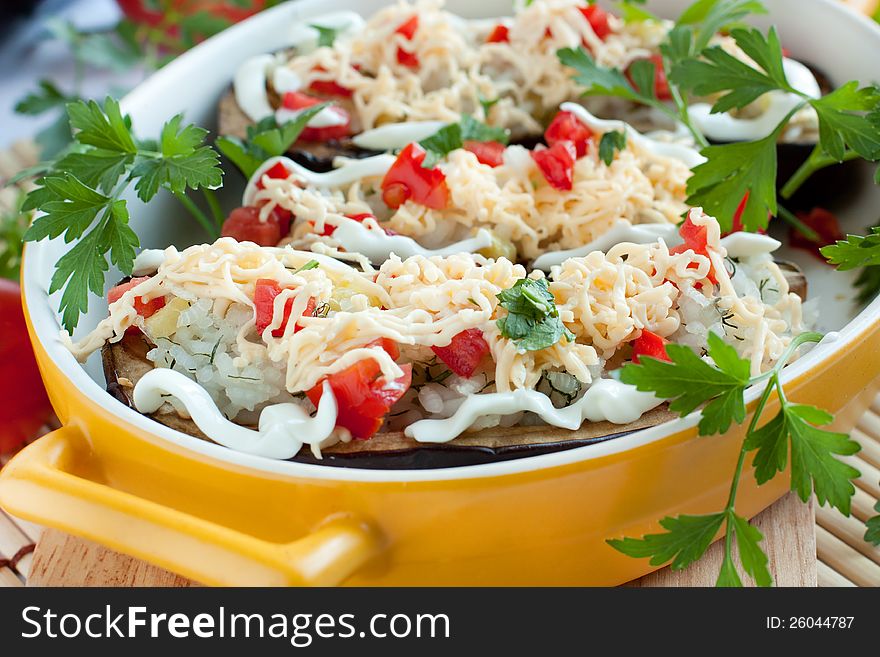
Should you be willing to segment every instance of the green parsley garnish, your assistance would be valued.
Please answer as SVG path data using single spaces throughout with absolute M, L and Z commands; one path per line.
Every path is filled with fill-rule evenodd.
M 625 149 L 627 144 L 627 137 L 624 131 L 609 131 L 602 135 L 599 146 L 599 157 L 608 167 L 612 164 L 616 152 Z
M 864 538 L 866 541 L 876 545 L 880 545 L 880 515 L 872 517 L 866 522 L 867 528 Z M 874 510 L 880 512 L 880 500 L 874 507 Z
M 314 29 L 318 32 L 318 47 L 332 47 L 340 30 L 330 27 L 323 26 L 315 24 L 308 26 Z
M 163 188 L 180 200 L 211 236 L 218 235 L 223 216 L 215 216 L 213 223 L 184 192 L 201 189 L 207 195 L 223 181 L 217 153 L 203 144 L 208 131 L 192 125 L 181 126 L 182 116 L 178 115 L 164 124 L 159 141 L 140 141 L 133 134 L 128 117 L 123 116 L 115 99 L 107 98 L 102 108 L 94 101 L 68 103 L 67 111 L 74 134 L 75 149 L 47 167 L 48 171 L 36 183 L 40 186 L 28 194 L 22 207 L 24 211 L 37 210 L 42 212 L 23 236 L 27 242 L 62 236 L 67 243 L 79 238 L 78 243 L 57 262 L 48 292 L 63 290 L 60 303 L 63 326 L 72 333 L 80 315 L 88 309 L 88 291 L 100 296 L 103 292 L 104 277 L 109 268 L 107 258 L 126 275 L 131 273 L 138 237 L 129 226 L 129 212 L 122 194 L 132 182 L 139 199 L 147 203 Z
M 454 150 L 461 149 L 466 141 L 490 142 L 495 141 L 506 145 L 509 141 L 509 134 L 507 130 L 489 126 L 465 114 L 458 123 L 446 125 L 433 135 L 418 142 L 428 153 L 422 164 L 423 168 L 432 168 L 441 159 Z
M 547 280 L 543 278 L 537 279 L 525 278 L 519 280 L 510 288 L 498 294 L 499 303 L 509 313 L 496 321 L 503 337 L 514 340 L 519 348 L 529 351 L 535 351 L 551 347 L 564 337 L 568 342 L 573 342 L 575 337 L 564 325 L 559 317 L 554 298 L 549 290 Z
M 24 192 L 19 191 L 10 207 L 4 208 L 0 215 L 0 277 L 15 281 L 19 281 L 22 250 L 22 238 L 28 227 L 30 219 L 29 213 L 22 211 L 21 207 L 25 196 Z
M 296 141 L 307 124 L 316 114 L 330 104 L 322 103 L 304 110 L 291 121 L 279 126 L 273 117 L 266 117 L 256 124 L 248 126 L 246 141 L 233 136 L 222 136 L 217 138 L 216 145 L 222 154 L 238 167 L 246 178 L 250 178 L 263 162 L 272 157 L 284 155 Z
M 880 293 L 880 227 L 875 226 L 869 235 L 865 236 L 848 235 L 846 239 L 821 248 L 820 252 L 826 257 L 829 263 L 836 265 L 838 269 L 844 271 L 864 267 L 855 282 L 860 291 L 857 301 L 865 304 Z
M 294 271 L 293 274 L 296 274 L 305 271 L 317 268 L 319 267 L 319 262 L 316 260 L 310 260 Z
M 629 556 L 650 558 L 653 566 L 671 561 L 672 569 L 683 569 L 703 555 L 720 529 L 725 528 L 724 555 L 717 586 L 742 586 L 732 551 L 734 537 L 737 543 L 741 568 L 760 586 L 772 585 L 767 556 L 760 547 L 761 533 L 735 511 L 737 489 L 747 453 L 756 451 L 753 462 L 757 484 L 763 484 L 785 470 L 791 453 L 791 487 L 804 502 L 814 493 L 821 505 L 827 503 L 848 516 L 855 489 L 851 481 L 861 474 L 836 456 L 856 454 L 860 446 L 845 434 L 820 429 L 834 418 L 825 411 L 812 406 L 789 402 L 779 379 L 782 368 L 802 344 L 819 342 L 823 335 L 816 333 L 805 333 L 794 339 L 781 359 L 766 373 L 752 377 L 748 360 L 742 358 L 716 334 L 709 333 L 708 353 L 715 365 L 700 358 L 688 347 L 672 344 L 666 346 L 671 362 L 644 357 L 638 365 L 630 363 L 621 368 L 620 380 L 643 390 L 670 399 L 670 409 L 685 416 L 704 403 L 698 428 L 700 435 L 724 433 L 733 422 L 740 423 L 745 419 L 744 393 L 750 385 L 764 384 L 739 455 L 725 509 L 714 514 L 667 517 L 659 521 L 664 532 L 641 537 L 608 540 L 611 546 Z M 775 393 L 781 407 L 776 416 L 759 428 L 758 422 L 770 398 Z

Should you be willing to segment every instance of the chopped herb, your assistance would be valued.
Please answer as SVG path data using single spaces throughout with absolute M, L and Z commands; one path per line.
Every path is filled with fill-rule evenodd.
M 495 141 L 506 145 L 509 140 L 509 132 L 503 129 L 489 126 L 466 114 L 461 117 L 460 122 L 446 125 L 433 135 L 418 143 L 428 152 L 422 166 L 426 168 L 432 168 L 441 159 L 453 151 L 462 148 L 465 141 L 473 141 L 486 142 Z
M 294 271 L 293 274 L 296 274 L 305 271 L 317 268 L 319 267 L 319 262 L 316 260 L 310 260 Z
M 530 351 L 545 349 L 555 344 L 564 337 L 569 342 L 574 342 L 574 336 L 564 325 L 559 317 L 554 298 L 549 290 L 547 280 L 543 278 L 537 279 L 525 278 L 519 280 L 510 288 L 499 293 L 498 298 L 501 306 L 507 310 L 508 315 L 496 321 L 503 337 L 514 340 L 519 348 Z
M 315 24 L 311 24 L 310 27 L 316 30 L 319 34 L 318 41 L 318 47 L 332 47 L 340 30 L 335 28 L 323 26 Z
M 607 166 L 611 165 L 615 156 L 615 152 L 625 150 L 627 143 L 627 137 L 624 131 L 609 131 L 602 135 L 599 146 L 599 157 Z

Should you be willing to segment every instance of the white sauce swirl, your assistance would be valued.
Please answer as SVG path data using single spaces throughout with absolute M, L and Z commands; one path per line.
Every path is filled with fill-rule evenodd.
M 266 407 L 260 414 L 258 430 L 253 430 L 230 421 L 223 416 L 206 390 L 183 374 L 166 368 L 158 368 L 146 373 L 134 387 L 133 401 L 138 411 L 145 414 L 155 412 L 167 401 L 165 395 L 171 395 L 182 404 L 200 430 L 213 441 L 236 451 L 276 459 L 289 459 L 296 455 L 306 443 L 318 457 L 321 449 L 337 441 L 333 434 L 337 417 L 337 402 L 328 382 L 324 383 L 322 396 L 315 416 L 311 418 L 303 407 L 292 403 L 275 404 Z
M 438 121 L 415 121 L 411 122 L 386 124 L 373 129 L 367 130 L 353 137 L 352 142 L 358 147 L 370 150 L 392 150 L 402 148 L 413 142 L 418 142 L 431 136 L 448 124 L 448 122 Z
M 462 253 L 473 253 L 492 245 L 492 235 L 487 229 L 479 229 L 475 236 L 437 249 L 427 249 L 416 242 L 413 238 L 401 235 L 389 235 L 382 231 L 368 229 L 360 222 L 344 217 L 336 228 L 333 236 L 346 251 L 365 255 L 372 263 L 381 263 L 388 259 L 392 253 L 404 259 L 415 255 L 428 256 L 447 256 Z

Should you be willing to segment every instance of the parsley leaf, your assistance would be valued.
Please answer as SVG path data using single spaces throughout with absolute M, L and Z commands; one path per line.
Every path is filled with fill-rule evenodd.
M 748 192 L 749 196 L 742 214 L 742 220 L 745 230 L 752 231 L 768 226 L 768 214 L 775 215 L 777 211 L 776 190 L 777 156 L 777 145 L 778 135 L 787 120 L 783 120 L 774 132 L 760 140 L 711 146 L 700 151 L 708 160 L 692 169 L 693 175 L 687 180 L 688 204 L 694 207 L 703 207 L 706 213 L 717 218 L 723 232 L 731 230 L 734 216 L 741 201 Z
M 623 0 L 616 5 L 618 11 L 621 18 L 627 23 L 640 22 L 658 20 L 658 17 L 643 7 L 645 0 Z
M 829 263 L 836 265 L 839 270 L 845 271 L 860 267 L 880 265 L 880 227 L 874 227 L 868 236 L 848 235 L 846 239 L 821 248 L 820 252 L 826 257 Z
M 766 587 L 772 585 L 772 577 L 768 567 L 768 558 L 758 544 L 763 540 L 763 536 L 759 530 L 748 522 L 748 520 L 734 513 L 732 528 L 735 534 L 741 564 L 746 573 L 750 575 L 758 586 Z
M 612 164 L 616 151 L 620 151 L 626 149 L 627 139 L 625 132 L 621 131 L 609 131 L 602 135 L 599 146 L 599 157 L 608 167 Z
M 529 351 L 535 351 L 551 347 L 564 337 L 569 342 L 574 342 L 574 336 L 560 320 L 553 295 L 549 290 L 547 279 L 536 279 L 525 278 L 519 280 L 510 288 L 498 293 L 499 304 L 508 311 L 508 315 L 496 321 L 503 337 L 514 340 L 519 348 Z
M 29 115 L 37 115 L 52 109 L 58 108 L 73 100 L 56 86 L 53 82 L 47 79 L 43 79 L 38 82 L 38 90 L 30 93 L 16 103 L 14 110 L 17 113 Z
M 79 241 L 57 262 L 50 286 L 50 293 L 63 290 L 60 302 L 63 326 L 70 332 L 75 328 L 80 314 L 88 310 L 88 293 L 103 294 L 104 277 L 111 263 L 126 275 L 130 274 L 139 240 L 130 227 L 126 202 L 120 198 L 128 185 L 133 182 L 139 197 L 147 202 L 163 187 L 185 201 L 185 205 L 211 234 L 217 229 L 184 194 L 187 189 L 218 187 L 223 179 L 218 156 L 211 148 L 202 145 L 208 132 L 195 126 L 181 127 L 182 117 L 176 116 L 164 125 L 158 143 L 138 141 L 131 130 L 129 118 L 123 116 L 117 102 L 108 97 L 102 107 L 95 102 L 75 101 L 66 106 L 71 125 L 75 130 L 75 145 L 69 153 L 47 166 L 47 171 L 24 201 L 22 211 L 42 211 L 24 235 L 24 241 L 35 241 L 63 236 L 65 242 Z
M 767 92 L 781 89 L 793 92 L 782 69 L 782 50 L 776 31 L 772 27 L 766 39 L 758 30 L 735 30 L 731 33 L 739 47 L 745 51 L 763 70 L 751 66 L 731 55 L 718 46 L 703 50 L 700 58 L 687 58 L 680 61 L 672 68 L 671 76 L 673 82 L 702 97 L 722 93 L 711 108 L 713 113 L 726 112 L 732 109 L 745 107 Z
M 723 30 L 728 30 L 750 14 L 767 14 L 767 9 L 757 0 L 697 0 L 679 16 L 677 24 L 681 26 L 691 26 L 694 30 L 695 50 L 699 52 L 705 48 L 716 34 Z
M 599 66 L 585 48 L 579 47 L 578 49 L 566 48 L 558 51 L 557 56 L 562 64 L 575 70 L 574 80 L 586 90 L 585 95 L 613 96 L 645 104 L 652 104 L 656 100 L 650 96 L 646 96 L 635 90 L 622 72 L 617 69 Z
M 702 436 L 726 431 L 733 421 L 742 422 L 745 417 L 743 394 L 749 382 L 749 362 L 738 357 L 735 350 L 715 334 L 710 332 L 708 338 L 708 352 L 717 365 L 712 365 L 698 356 L 690 347 L 674 344 L 667 345 L 667 353 L 672 361 L 668 362 L 652 358 L 641 358 L 640 364 L 628 363 L 621 370 L 620 379 L 625 383 L 636 386 L 638 390 L 655 393 L 660 397 L 672 400 L 669 406 L 670 410 L 685 416 L 704 403 L 709 402 L 702 412 L 699 429 Z
M 880 90 L 873 86 L 859 88 L 857 81 L 851 81 L 820 99 L 811 100 L 810 103 L 818 114 L 821 146 L 826 153 L 837 161 L 842 161 L 847 147 L 866 160 L 873 161 L 880 159 Z
M 880 545 L 880 515 L 872 517 L 866 522 L 867 530 L 864 537 L 865 540 L 875 545 Z M 880 501 L 878 501 L 874 508 L 880 514 Z
M 318 47 L 332 47 L 338 34 L 339 30 L 331 27 L 327 27 L 315 24 L 308 26 L 314 29 L 318 32 Z
M 432 168 L 441 159 L 453 151 L 462 148 L 466 141 L 488 142 L 495 141 L 506 145 L 509 141 L 509 133 L 505 129 L 489 126 L 475 119 L 468 114 L 464 114 L 458 123 L 448 124 L 432 135 L 418 142 L 428 153 L 422 164 L 423 168 Z
M 650 558 L 650 564 L 656 566 L 671 561 L 671 569 L 676 570 L 684 569 L 703 555 L 720 529 L 725 519 L 726 513 L 706 515 L 682 515 L 675 517 L 664 517 L 659 524 L 667 531 L 663 533 L 649 534 L 640 539 L 628 538 L 607 540 L 608 544 L 622 553 L 635 558 Z
M 220 136 L 215 143 L 220 152 L 239 168 L 246 178 L 250 178 L 263 162 L 272 157 L 284 155 L 296 141 L 307 123 L 329 103 L 323 103 L 305 109 L 292 120 L 280 127 L 273 117 L 268 117 L 247 128 L 247 139 L 243 140 L 232 136 Z

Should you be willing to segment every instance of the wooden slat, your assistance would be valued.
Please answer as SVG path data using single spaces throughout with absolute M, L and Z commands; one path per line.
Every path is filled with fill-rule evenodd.
M 818 560 L 817 567 L 817 578 L 819 587 L 855 587 L 856 585 L 824 562 Z
M 21 551 L 34 543 L 13 521 L 11 517 L 4 513 L 0 515 L 0 558 L 7 559 L 12 559 Z M 28 553 L 21 557 L 15 565 L 15 569 L 20 573 L 26 577 L 29 573 L 33 555 Z
M 816 518 L 818 524 L 851 547 L 878 564 L 877 575 L 880 584 L 880 547 L 876 547 L 865 541 L 864 537 L 866 530 L 865 524 L 853 516 L 846 517 L 835 510 L 820 506 L 816 511 Z
M 843 576 L 859 586 L 868 586 L 875 587 L 880 585 L 880 580 L 876 564 L 835 537 L 822 527 L 816 525 L 816 542 L 818 558 Z

